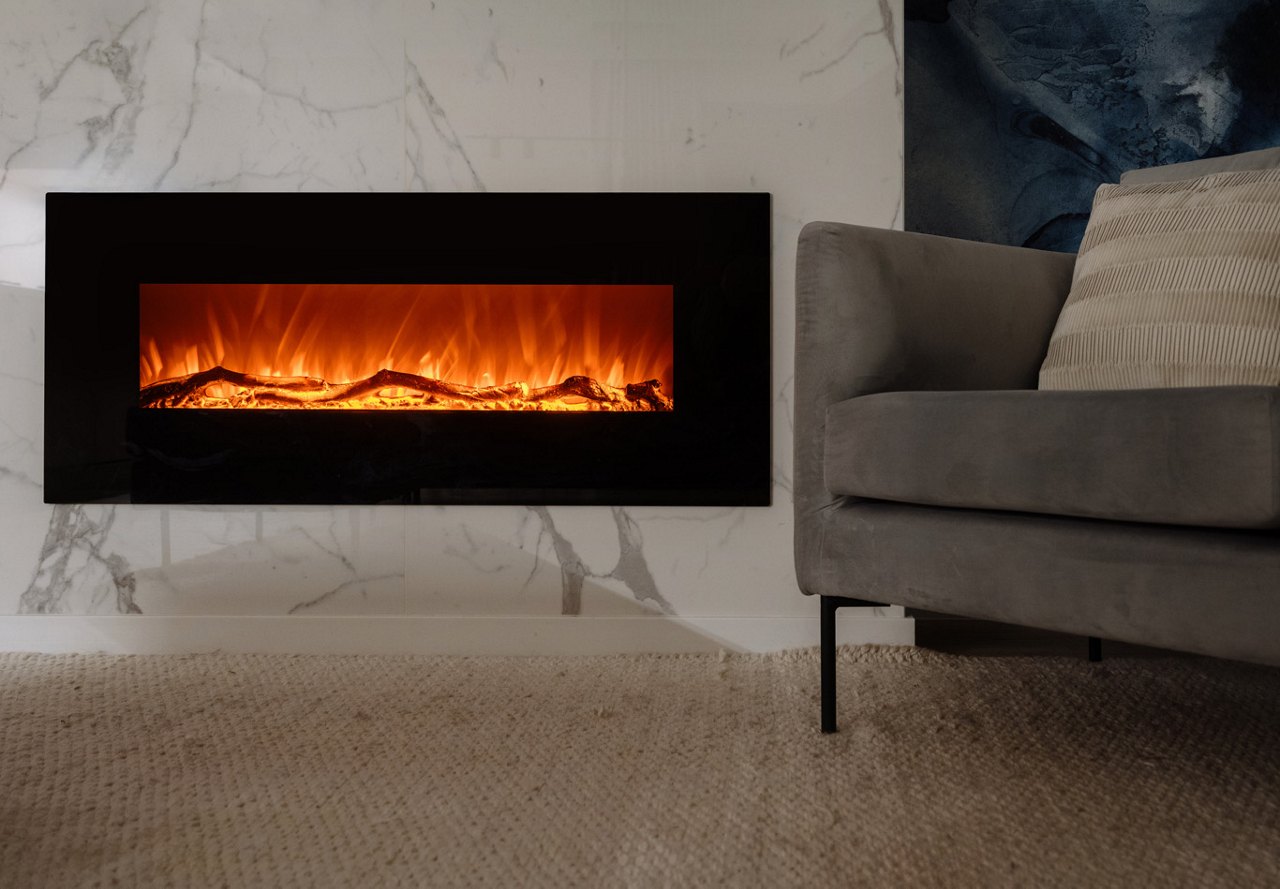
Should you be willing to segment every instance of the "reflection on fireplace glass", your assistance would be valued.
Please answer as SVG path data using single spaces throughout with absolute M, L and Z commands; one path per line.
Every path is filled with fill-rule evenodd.
M 403 410 L 671 411 L 677 398 L 673 373 L 673 285 L 554 284 L 145 283 L 139 285 L 139 405 L 145 408 L 397 409 Z

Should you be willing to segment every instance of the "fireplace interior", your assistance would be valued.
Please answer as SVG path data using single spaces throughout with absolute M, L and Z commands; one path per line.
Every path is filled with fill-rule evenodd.
M 765 194 L 531 194 L 361 195 L 52 193 L 47 198 L 46 500 L 50 502 L 231 503 L 542 503 L 760 505 L 769 503 L 769 200 Z
M 575 410 L 673 410 L 672 286 L 666 285 L 572 284 L 143 284 L 139 288 L 140 406 L 154 408 L 224 409 Z

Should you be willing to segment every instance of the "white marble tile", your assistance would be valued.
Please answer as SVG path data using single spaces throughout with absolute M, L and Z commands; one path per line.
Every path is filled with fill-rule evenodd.
M 0 286 L 0 316 L 5 320 L 0 326 L 0 463 L 0 478 L 15 482 L 24 493 L 12 496 L 14 500 L 40 501 L 43 419 L 43 367 L 44 353 L 43 292 Z
M 805 177 L 804 189 L 823 196 L 833 188 L 815 187 L 814 176 L 825 170 L 841 177 L 837 192 L 853 185 L 854 158 L 884 143 L 891 161 L 901 141 L 866 123 L 899 113 L 883 91 L 894 88 L 896 60 L 892 27 L 878 4 L 737 2 L 663 3 L 616 0 L 570 0 L 533 6 L 512 0 L 476 6 L 463 0 L 441 0 L 407 10 L 407 51 L 412 82 L 431 102 L 408 103 L 410 168 L 436 168 L 437 176 L 423 175 L 416 184 L 427 189 L 471 188 L 480 183 L 492 190 L 769 189 L 786 201 L 789 182 Z M 467 175 L 439 176 L 440 142 L 436 130 L 446 129 L 449 157 L 466 159 Z M 876 95 L 871 115 L 856 116 L 858 91 Z M 894 179 L 896 166 L 868 172 Z M 426 118 L 447 122 L 447 128 L 425 125 Z M 889 204 L 897 198 L 895 181 L 889 189 Z M 418 114 L 428 104 L 437 115 Z
M 164 567 L 206 557 L 212 556 L 239 545 L 262 541 L 264 534 L 264 509 L 167 505 L 141 507 L 158 513 L 158 532 L 161 540 L 160 563 L 157 567 Z
M 400 190 L 403 180 L 403 38 L 399 26 L 401 4 L 395 0 L 313 3 L 306 0 L 274 0 L 270 5 L 247 0 L 210 0 L 201 22 L 193 62 L 190 111 L 170 165 L 156 182 L 157 187 L 251 190 Z
M 0 279 L 31 286 L 43 284 L 43 191 L 95 188 L 147 189 L 154 184 L 192 106 L 191 75 L 201 4 L 190 0 L 155 5 L 119 0 L 87 6 L 71 2 L 29 4 L 6 15 L 7 37 L 15 51 L 6 51 L 0 79 L 6 113 L 0 121 L 0 151 L 4 166 L 0 181 Z
M 407 611 L 418 614 L 473 615 L 498 614 L 552 615 L 561 613 L 563 589 L 560 567 L 553 550 L 553 539 L 545 533 L 541 520 L 530 510 L 518 507 L 429 506 L 405 510 L 405 580 Z
M 70 0 L 55 0 L 6 13 L 6 49 L 0 65 L 0 281 L 40 287 L 43 282 L 43 193 L 48 190 L 117 189 L 335 190 L 399 189 L 403 181 L 403 41 L 398 0 L 317 4 L 299 0 L 263 4 L 241 0 L 170 0 L 152 4 L 122 0 L 87 5 Z
M 0 567 L 0 613 L 17 613 L 22 595 L 34 575 L 50 516 L 50 508 L 43 503 L 42 489 L 43 419 L 43 293 L 0 285 L 0 316 L 6 320 L 0 327 Z
M 60 505 L 50 507 L 43 542 L 34 555 L 35 566 L 28 584 L 21 594 L 17 611 L 24 614 L 117 614 L 140 613 L 137 592 L 139 567 L 157 563 L 159 554 L 159 537 L 156 531 L 156 513 L 123 505 Z
M 725 508 L 719 509 L 635 508 L 630 511 L 644 538 L 646 550 L 662 555 L 656 562 L 655 578 L 677 614 L 684 616 L 775 616 L 812 614 L 812 602 L 798 592 L 793 567 L 790 499 L 783 506 L 776 501 L 786 496 L 775 489 L 775 505 L 770 508 Z
M 269 511 L 250 515 L 214 508 L 171 508 L 121 505 L 49 506 L 33 567 L 13 609 L 19 613 L 263 614 L 397 614 L 405 612 L 403 525 L 398 508 L 329 509 L 302 515 Z
M 162 517 L 162 539 L 168 543 L 157 564 L 137 571 L 137 604 L 145 614 L 392 614 L 404 613 L 404 521 L 399 506 L 320 509 L 152 509 Z
M 406 150 L 411 190 L 583 190 L 593 186 L 580 177 L 592 169 L 599 146 L 591 131 L 590 114 L 599 79 L 593 73 L 610 50 L 607 32 L 595 9 L 609 4 L 572 2 L 475 4 L 454 0 L 406 6 L 407 131 Z
M 437 507 L 410 511 L 407 516 L 406 585 L 410 613 L 480 614 L 564 614 L 607 615 L 670 613 L 671 609 L 654 580 L 640 531 L 626 510 L 603 507 Z
M 105 506 L 51 508 L 40 501 L 43 304 L 38 292 L 0 290 L 8 324 L 0 334 L 0 612 L 38 611 L 254 614 L 583 614 L 794 615 L 812 612 L 792 579 L 790 481 L 795 239 L 803 222 L 819 217 L 886 226 L 899 222 L 901 187 L 901 4 L 884 0 L 698 0 L 568 0 L 472 2 L 176 0 L 169 2 L 44 0 L 6 9 L 6 52 L 0 55 L 0 280 L 38 287 L 43 280 L 43 192 L 48 189 L 761 190 L 774 194 L 774 506 L 765 509 L 448 507 L 311 510 Z

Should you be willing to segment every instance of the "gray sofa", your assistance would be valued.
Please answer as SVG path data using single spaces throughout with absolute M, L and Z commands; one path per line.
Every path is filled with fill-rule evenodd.
M 802 592 L 822 597 L 823 731 L 835 730 L 834 617 L 839 606 L 884 603 L 1236 659 L 1280 664 L 1280 390 L 1266 386 L 1116 391 L 1037 391 L 1037 376 L 1060 308 L 1069 291 L 1075 256 L 821 221 L 802 230 L 797 259 L 794 498 L 796 571 Z M 1127 173 L 1122 183 L 1187 178 L 1221 170 L 1280 166 L 1280 149 Z

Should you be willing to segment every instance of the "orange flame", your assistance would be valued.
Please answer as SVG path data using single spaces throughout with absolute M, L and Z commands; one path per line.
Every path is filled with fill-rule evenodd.
M 141 284 L 139 298 L 140 336 L 140 387 L 219 367 L 265 377 L 315 377 L 333 383 L 356 382 L 385 368 L 464 386 L 485 387 L 521 382 L 533 388 L 556 384 L 573 375 L 584 375 L 614 388 L 656 378 L 669 396 L 673 390 L 673 287 L 664 285 L 529 284 Z

